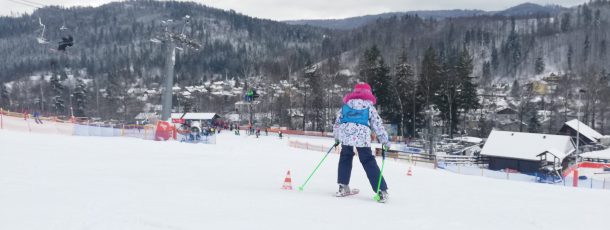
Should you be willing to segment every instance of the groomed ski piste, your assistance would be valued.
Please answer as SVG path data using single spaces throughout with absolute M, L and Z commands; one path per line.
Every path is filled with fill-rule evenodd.
M 29 133 L 0 130 L 0 229 L 13 230 L 67 230 L 172 229 L 413 229 L 508 229 L 512 230 L 541 229 L 608 229 L 607 217 L 610 212 L 610 192 L 602 190 L 563 187 L 462 175 L 420 167 L 412 167 L 413 176 L 405 176 L 408 166 L 406 162 L 387 160 L 384 173 L 389 185 L 390 200 L 384 204 L 373 201 L 374 194 L 357 159 L 354 163 L 351 186 L 360 189 L 360 194 L 339 198 L 335 197 L 338 156 L 332 152 L 302 192 L 297 190 L 325 153 L 287 147 L 287 138 L 281 140 L 275 136 L 236 136 L 228 132 L 220 133 L 216 145 L 148 141 L 134 138 L 108 137 L 84 137 Z M 287 170 L 291 170 L 293 190 L 281 190 Z

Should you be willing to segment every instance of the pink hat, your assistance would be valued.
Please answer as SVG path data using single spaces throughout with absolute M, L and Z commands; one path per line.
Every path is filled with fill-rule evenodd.
M 355 99 L 369 100 L 370 101 L 374 104 L 376 104 L 376 99 L 374 95 L 372 93 L 370 85 L 366 83 L 362 82 L 355 85 L 354 90 L 350 93 L 349 93 L 343 98 L 343 102 L 346 103 L 350 100 Z

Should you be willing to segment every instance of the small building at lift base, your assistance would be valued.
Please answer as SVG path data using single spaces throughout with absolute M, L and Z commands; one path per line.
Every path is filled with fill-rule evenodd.
M 553 157 L 548 158 L 549 163 L 559 160 L 565 168 L 567 163 L 565 159 L 575 151 L 574 144 L 569 136 L 528 133 L 501 131 L 493 130 L 490 134 L 481 152 L 481 155 L 487 157 L 489 161 L 489 169 L 493 170 L 512 169 L 524 173 L 528 173 L 532 174 L 538 172 L 543 164 L 540 155 L 544 153 L 552 153 Z

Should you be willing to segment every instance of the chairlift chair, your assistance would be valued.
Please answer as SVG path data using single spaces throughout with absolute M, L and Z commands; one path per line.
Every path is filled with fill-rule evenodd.
M 39 24 L 41 28 L 41 32 L 37 38 L 38 43 L 41 44 L 46 44 L 50 42 L 44 37 L 46 27 L 42 22 L 40 16 L 39 19 Z

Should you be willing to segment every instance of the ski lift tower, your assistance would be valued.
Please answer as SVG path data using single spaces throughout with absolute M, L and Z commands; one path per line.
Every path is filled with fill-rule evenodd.
M 164 32 L 160 35 L 151 39 L 151 42 L 162 44 L 166 53 L 165 70 L 165 75 L 164 88 L 162 94 L 162 110 L 161 119 L 165 121 L 171 117 L 172 101 L 172 93 L 176 52 L 176 50 L 184 50 L 185 47 L 189 47 L 197 50 L 201 47 L 197 42 L 189 38 L 184 34 L 186 26 L 190 23 L 190 16 L 186 15 L 184 18 L 184 23 L 181 32 L 179 33 L 172 32 L 170 28 L 174 23 L 174 21 L 170 19 L 161 21 L 164 26 Z

